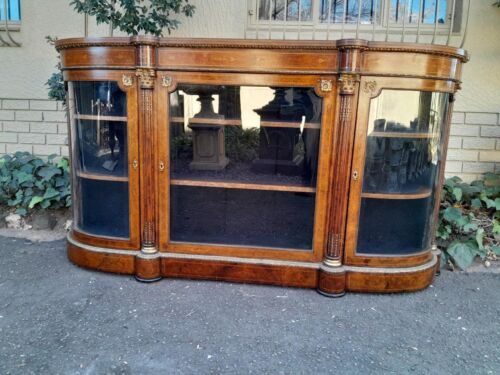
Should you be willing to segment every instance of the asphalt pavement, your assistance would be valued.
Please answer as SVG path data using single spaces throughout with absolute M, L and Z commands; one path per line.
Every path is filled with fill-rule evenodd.
M 214 282 L 165 279 L 155 284 L 143 284 L 128 276 L 112 275 L 78 268 L 67 260 L 64 241 L 34 243 L 26 240 L 0 237 L 0 374 L 234 374 L 500 374 L 500 274 L 486 273 L 443 272 L 430 288 L 419 293 L 384 295 L 350 294 L 338 299 L 328 299 L 311 290 Z

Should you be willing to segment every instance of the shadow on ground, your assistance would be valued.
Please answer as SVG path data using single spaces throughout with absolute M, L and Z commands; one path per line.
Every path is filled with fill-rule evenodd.
M 339 299 L 327 299 L 310 290 L 182 280 L 166 280 L 153 284 L 142 284 L 127 276 L 110 275 L 81 269 L 67 262 L 64 241 L 33 243 L 26 240 L 0 237 L 0 374 L 248 374 L 327 374 L 500 374 L 500 274 L 443 272 L 432 287 L 420 293 L 395 295 L 371 295 L 349 294 Z

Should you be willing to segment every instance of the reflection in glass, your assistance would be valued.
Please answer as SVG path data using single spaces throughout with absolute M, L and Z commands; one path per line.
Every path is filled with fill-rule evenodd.
M 127 131 L 126 94 L 119 89 L 116 82 L 73 82 L 75 104 L 74 108 L 75 130 L 74 135 L 77 139 L 74 152 L 75 158 L 74 162 L 78 162 L 82 171 L 88 173 L 110 174 L 118 176 L 127 176 Z
M 316 95 L 313 88 L 229 86 L 179 85 L 170 98 L 170 146 L 172 195 L 171 200 L 172 219 L 171 240 L 198 242 L 299 248 L 311 248 L 314 217 L 314 198 L 317 177 L 322 107 L 321 98 Z M 225 218 L 216 231 L 204 230 L 193 233 L 194 224 L 189 228 L 180 224 L 197 220 L 210 221 L 210 217 L 215 222 L 220 218 Z M 254 237 L 244 233 L 244 226 L 252 224 L 260 216 L 260 225 L 269 227 L 261 233 L 256 228 Z M 297 230 L 300 234 L 278 227 L 270 212 L 281 214 L 281 222 Z M 189 202 L 197 202 L 199 198 L 203 201 L 188 209 L 184 209 Z M 238 221 L 229 224 L 231 217 Z M 229 209 L 239 211 L 228 214 Z
M 360 212 L 357 252 L 369 254 L 409 254 L 425 250 L 429 246 L 431 238 L 430 232 L 434 203 L 433 197 L 436 187 L 441 160 L 442 138 L 442 130 L 448 108 L 449 94 L 428 92 L 393 90 L 383 90 L 379 96 L 371 100 L 366 148 L 362 200 Z
M 125 238 L 129 237 L 128 144 L 126 95 L 118 86 L 116 82 L 106 81 L 98 82 L 81 81 L 69 83 L 69 108 L 71 127 L 74 203 L 75 226 L 86 233 L 102 236 Z
M 314 187 L 316 183 L 319 151 L 321 113 L 321 101 L 312 88 L 252 87 L 181 85 L 171 96 L 171 120 L 170 130 L 172 178 L 191 178 L 209 180 L 242 181 L 257 183 L 280 183 Z

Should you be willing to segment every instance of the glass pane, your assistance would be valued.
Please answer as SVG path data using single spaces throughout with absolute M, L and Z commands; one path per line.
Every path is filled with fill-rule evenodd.
M 172 224 L 171 237 L 173 241 L 181 241 L 300 248 L 311 249 L 314 218 L 314 201 L 318 168 L 322 105 L 321 98 L 316 95 L 313 88 L 228 86 L 180 85 L 170 98 L 170 153 L 172 194 L 171 207 Z M 210 220 L 221 225 L 212 231 L 209 223 L 203 231 L 192 229 Z M 275 218 L 276 212 L 281 214 L 281 224 Z M 284 230 L 283 223 L 296 231 Z
M 74 117 L 76 126 L 74 136 L 77 140 L 74 151 L 74 163 L 78 162 L 81 172 L 118 176 L 127 176 L 128 153 L 127 142 L 126 94 L 120 90 L 115 82 L 74 82 L 75 102 L 75 110 Z
M 433 210 L 433 202 L 430 197 L 422 199 L 397 200 L 389 199 L 375 199 L 363 198 L 361 204 L 361 212 L 359 224 L 358 252 L 366 254 L 395 255 L 401 255 L 417 253 L 427 248 L 430 240 L 430 221 Z
M 447 0 L 391 0 L 390 17 L 391 22 L 398 22 L 402 23 L 404 18 L 406 23 L 417 23 L 419 22 L 429 24 L 435 24 L 437 15 L 438 23 L 444 24 L 446 22 L 446 18 L 448 2 Z
M 0 20 L 4 20 L 6 19 L 10 21 L 20 21 L 20 0 L 7 0 L 6 5 L 7 3 L 7 12 L 5 8 L 5 4 L 4 0 L 0 0 Z
M 357 23 L 358 15 L 360 19 L 360 23 L 372 23 L 376 12 L 374 0 L 328 0 L 322 0 L 320 4 L 320 16 L 321 22 L 340 23 L 344 22 L 349 23 Z
M 126 94 L 120 90 L 116 82 L 105 81 L 101 82 L 85 82 L 69 82 L 69 107 L 71 127 L 73 176 L 75 211 L 75 225 L 81 230 L 91 234 L 115 237 L 129 237 L 128 141 Z
M 307 193 L 291 193 L 275 191 L 173 186 L 171 192 L 171 238 L 175 241 L 199 243 L 209 243 L 235 245 L 301 249 L 307 250 L 312 248 L 312 243 L 314 218 L 315 195 Z
M 431 237 L 429 233 L 434 204 L 433 198 L 441 162 L 442 130 L 446 115 L 449 98 L 449 94 L 415 91 L 383 90 L 379 96 L 371 100 L 364 172 L 363 177 L 363 198 L 360 213 L 358 248 L 358 253 L 381 254 L 406 254 L 425 250 L 429 245 Z
M 85 232 L 100 236 L 127 238 L 129 237 L 129 208 L 128 201 L 129 191 L 127 183 L 110 181 L 104 181 L 81 178 L 77 178 L 75 190 L 77 192 L 76 196 L 79 201 L 79 209 L 76 215 L 76 221 L 77 227 Z
M 126 98 L 126 94 L 119 88 L 117 83 L 112 81 L 92 82 L 81 81 L 74 83 L 76 111 L 77 114 L 82 115 L 107 116 L 127 116 Z
M 299 21 L 299 9 L 300 11 L 300 21 L 311 21 L 312 17 L 312 0 L 260 0 L 258 8 L 258 20 L 270 20 L 284 21 L 285 19 L 288 21 Z

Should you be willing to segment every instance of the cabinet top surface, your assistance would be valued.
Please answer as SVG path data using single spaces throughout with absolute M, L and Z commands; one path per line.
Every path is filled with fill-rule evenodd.
M 362 51 L 416 53 L 445 56 L 458 59 L 463 62 L 467 62 L 469 58 L 468 53 L 462 49 L 447 46 L 427 44 L 406 43 L 371 41 L 360 39 L 322 40 L 258 40 L 236 39 L 180 38 L 160 38 L 148 36 L 136 36 L 130 37 L 84 38 L 70 38 L 58 40 L 56 44 L 56 50 L 62 50 L 74 48 L 99 47 L 122 47 L 147 45 L 162 48 L 217 49 L 253 49 L 276 50 L 317 51 L 339 51 L 352 49 Z

